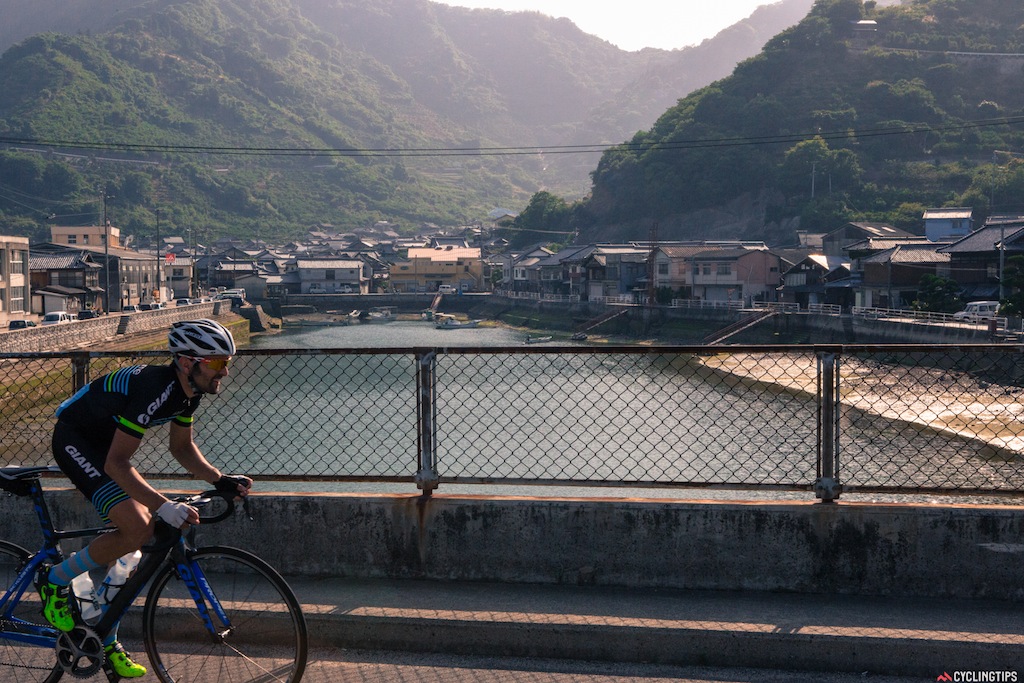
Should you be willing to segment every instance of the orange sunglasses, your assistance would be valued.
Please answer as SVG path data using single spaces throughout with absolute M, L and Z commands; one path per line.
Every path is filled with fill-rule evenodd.
M 230 358 L 214 358 L 192 357 L 193 360 L 206 364 L 213 372 L 219 372 L 227 367 L 232 359 Z

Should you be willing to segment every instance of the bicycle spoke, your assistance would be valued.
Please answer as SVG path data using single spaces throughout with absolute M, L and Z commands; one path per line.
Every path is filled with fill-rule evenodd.
M 194 552 L 192 566 L 203 575 L 212 590 L 204 599 L 214 630 L 209 629 L 185 583 L 172 570 L 156 578 L 145 605 L 144 632 L 147 649 L 157 677 L 165 683 L 196 683 L 200 681 L 298 683 L 304 668 L 307 647 L 305 625 L 297 601 L 285 582 L 265 563 L 243 551 L 231 548 L 206 548 Z M 221 623 L 217 611 L 222 611 L 229 623 Z
M 42 681 L 52 683 L 60 678 L 60 670 L 55 671 L 56 659 L 52 639 L 38 639 L 39 645 L 15 640 L 20 637 L 24 640 L 32 631 L 41 632 L 44 628 L 52 632 L 41 615 L 41 603 L 31 584 L 22 596 L 12 596 L 18 601 L 7 619 L 6 613 L 0 621 L 0 679 L 6 683 L 34 683 Z M 27 556 L 20 549 L 0 541 L 0 591 L 5 591 L 14 584 L 20 569 Z

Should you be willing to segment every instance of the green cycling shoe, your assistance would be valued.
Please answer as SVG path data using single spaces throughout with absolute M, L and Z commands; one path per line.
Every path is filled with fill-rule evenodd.
M 147 672 L 146 667 L 135 663 L 124 649 L 120 642 L 116 641 L 104 647 L 104 649 L 107 659 L 116 674 L 122 678 L 136 678 L 144 676 Z
M 42 604 L 42 613 L 49 623 L 62 632 L 71 632 L 75 627 L 75 620 L 69 603 L 70 599 L 70 590 L 68 586 L 59 586 L 49 581 L 47 568 L 45 572 L 41 571 L 37 580 L 37 585 Z

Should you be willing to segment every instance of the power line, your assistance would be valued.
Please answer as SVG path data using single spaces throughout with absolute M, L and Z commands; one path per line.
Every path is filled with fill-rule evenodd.
M 826 140 L 854 140 L 861 138 L 958 131 L 1024 124 L 1024 115 L 937 126 L 923 124 L 866 129 L 854 129 L 826 132 L 819 131 L 767 136 L 671 140 L 664 141 L 571 145 L 505 146 L 468 148 L 462 147 L 390 148 L 308 148 L 143 144 L 73 140 L 54 140 L 0 136 L 0 144 L 13 145 L 31 145 L 48 148 L 80 149 L 133 152 L 259 156 L 354 157 L 421 157 L 500 156 L 602 153 L 612 148 L 638 152 L 657 150 L 678 150 L 793 143 L 818 138 Z

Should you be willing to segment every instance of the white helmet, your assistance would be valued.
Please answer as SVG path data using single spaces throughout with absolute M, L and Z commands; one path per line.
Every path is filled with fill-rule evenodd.
M 232 334 L 223 326 L 217 322 L 209 319 L 174 322 L 168 337 L 168 347 L 172 353 L 198 357 L 217 356 L 233 356 L 237 352 Z

